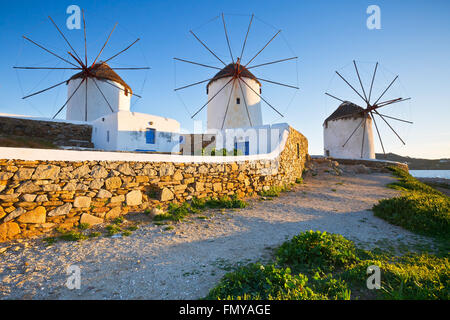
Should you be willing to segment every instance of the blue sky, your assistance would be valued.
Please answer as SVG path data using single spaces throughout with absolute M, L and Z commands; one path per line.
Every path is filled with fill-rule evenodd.
M 380 129 L 387 151 L 416 157 L 433 158 L 450 157 L 450 58 L 450 1 L 437 1 L 262 1 L 172 1 L 2 1 L 2 11 L 0 15 L 0 38 L 3 44 L 0 53 L 0 112 L 50 117 L 65 102 L 66 89 L 63 85 L 31 99 L 21 100 L 22 95 L 44 88 L 68 78 L 71 71 L 15 71 L 13 65 L 54 66 L 62 67 L 64 63 L 22 39 L 25 35 L 67 57 L 67 47 L 46 16 L 51 15 L 80 54 L 84 51 L 82 30 L 68 30 L 65 26 L 67 7 L 72 4 L 81 6 L 86 12 L 89 61 L 98 52 L 115 22 L 119 24 L 101 58 L 106 59 L 139 37 L 141 42 L 110 62 L 111 66 L 151 66 L 149 71 L 130 71 L 119 73 L 142 98 L 132 102 L 132 110 L 174 118 L 178 120 L 186 130 L 193 130 L 193 121 L 190 117 L 206 100 L 205 86 L 201 85 L 176 93 L 172 90 L 177 86 L 206 79 L 214 75 L 214 70 L 174 62 L 173 57 L 184 58 L 220 67 L 221 63 L 206 51 L 188 31 L 192 29 L 226 62 L 230 61 L 220 18 L 213 19 L 224 12 L 234 55 L 239 55 L 251 13 L 257 17 L 252 25 L 243 60 L 251 58 L 279 28 L 283 31 L 251 64 L 297 56 L 299 60 L 254 69 L 256 76 L 299 86 L 298 91 L 268 84 L 263 84 L 263 95 L 286 116 L 282 119 L 267 106 L 263 106 L 263 116 L 266 123 L 287 122 L 308 137 L 310 154 L 322 154 L 322 122 L 339 104 L 323 94 L 328 91 L 340 97 L 360 103 L 355 95 L 334 75 L 337 69 L 359 89 L 352 63 L 353 58 L 358 62 L 364 83 L 367 87 L 375 62 L 381 63 L 373 94 L 378 96 L 396 75 L 401 76 L 384 98 L 413 97 L 410 102 L 389 106 L 383 109 L 384 114 L 403 117 L 414 122 L 412 127 L 396 121 L 390 121 L 407 143 L 404 147 L 387 126 L 380 124 Z M 367 7 L 373 4 L 381 8 L 381 30 L 369 30 L 366 25 Z M 194 119 L 206 121 L 206 111 Z M 376 141 L 376 151 L 381 152 L 381 146 Z

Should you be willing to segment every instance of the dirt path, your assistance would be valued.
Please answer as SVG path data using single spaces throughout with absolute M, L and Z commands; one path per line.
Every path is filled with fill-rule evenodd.
M 142 226 L 129 237 L 112 238 L 104 237 L 74 243 L 60 241 L 48 247 L 44 246 L 40 240 L 33 240 L 9 243 L 6 251 L 0 255 L 0 298 L 5 299 L 196 299 L 204 296 L 232 266 L 269 259 L 274 248 L 289 238 L 305 230 L 320 230 L 341 234 L 365 247 L 411 245 L 422 245 L 431 241 L 413 234 L 373 216 L 369 209 L 380 199 L 394 196 L 398 193 L 384 186 L 394 179 L 388 174 L 352 175 L 338 176 L 322 173 L 315 177 L 305 179 L 305 183 L 271 201 L 252 201 L 250 207 L 238 210 L 201 212 L 207 219 L 192 218 L 176 225 L 174 230 L 164 231 L 164 227 L 151 224 Z M 69 265 L 78 265 L 81 270 L 81 289 L 69 290 L 65 285 L 67 277 L 66 270 Z M 0 243 L 0 250 L 7 245 Z

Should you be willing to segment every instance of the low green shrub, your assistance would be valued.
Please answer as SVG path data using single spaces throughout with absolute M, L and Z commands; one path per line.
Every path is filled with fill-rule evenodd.
M 120 216 L 118 217 L 113 220 L 113 224 L 115 224 L 119 225 L 123 223 L 124 221 L 124 217 Z
M 122 232 L 122 228 L 116 224 L 111 224 L 106 227 L 107 232 L 107 236 L 112 236 L 118 233 Z
M 340 299 L 346 300 L 351 298 L 400 300 L 409 299 L 434 299 L 450 300 L 450 267 L 448 255 L 441 257 L 427 253 L 409 253 L 402 256 L 395 256 L 377 249 L 372 251 L 357 249 L 352 242 L 339 235 L 310 231 L 302 233 L 290 240 L 285 242 L 277 251 L 277 265 L 271 265 L 252 264 L 238 269 L 225 275 L 216 287 L 209 292 L 207 299 Z M 369 290 L 366 285 L 368 267 L 374 265 L 379 266 L 381 273 L 381 288 L 377 290 Z M 290 270 L 301 271 L 298 275 L 292 274 Z M 323 270 L 332 270 L 324 274 Z
M 89 238 L 93 238 L 101 236 L 103 234 L 100 232 L 91 232 L 88 236 Z
M 410 192 L 404 195 L 390 199 L 383 199 L 372 208 L 375 215 L 395 225 L 401 226 L 406 229 L 421 234 L 440 237 L 449 237 L 450 233 L 450 198 L 434 194 L 429 194 L 418 192 Z
M 283 190 L 283 188 L 279 186 L 271 186 L 270 188 L 266 190 L 262 190 L 259 194 L 264 197 L 278 197 Z
M 442 238 L 449 242 L 450 238 L 450 198 L 440 192 L 425 184 L 420 182 L 405 171 L 398 168 L 390 168 L 394 175 L 398 177 L 398 181 L 389 185 L 389 187 L 404 191 L 401 196 L 388 199 L 380 200 L 373 208 L 374 214 L 379 217 L 395 225 L 401 226 L 409 230 L 420 234 Z
M 181 204 L 171 203 L 169 205 L 166 213 L 160 214 L 154 217 L 154 221 L 160 221 L 169 220 L 177 222 L 181 221 L 190 214 L 196 214 L 207 208 L 212 208 L 216 209 L 221 208 L 245 208 L 248 204 L 243 200 L 239 199 L 235 196 L 230 197 L 228 196 L 224 196 L 219 198 L 193 198 L 190 203 L 186 202 Z
M 307 286 L 308 278 L 303 275 L 292 275 L 289 268 L 278 268 L 274 265 L 264 265 L 257 263 L 238 268 L 236 271 L 228 273 L 224 276 L 218 285 L 209 292 L 206 299 L 226 299 L 249 300 L 305 300 L 318 299 L 321 297 L 316 294 Z
M 383 299 L 398 300 L 410 300 L 414 299 L 423 300 L 435 299 L 450 300 L 450 270 L 448 258 L 444 257 L 438 257 L 427 253 L 415 254 L 409 254 L 402 256 L 375 255 L 372 259 L 367 260 L 363 260 L 349 267 L 340 275 L 343 279 L 357 286 L 364 287 L 367 278 L 366 271 L 369 266 L 375 265 L 379 267 L 381 272 L 381 289 L 376 291 L 378 297 Z
M 69 232 L 65 232 L 58 237 L 61 239 L 67 241 L 79 241 L 84 240 L 88 238 L 87 236 L 80 232 L 72 231 L 67 231 Z
M 310 281 L 310 286 L 314 292 L 321 293 L 322 297 L 331 300 L 351 300 L 351 290 L 348 284 L 343 280 L 339 278 L 334 278 L 332 274 L 322 275 L 317 271 L 313 276 Z
M 276 253 L 277 258 L 280 263 L 288 265 L 297 270 L 318 268 L 323 271 L 328 272 L 344 266 L 357 260 L 357 252 L 356 248 L 352 242 L 346 239 L 341 235 L 317 231 L 308 231 L 300 234 L 287 241 L 280 246 Z
M 91 226 L 87 223 L 81 223 L 78 225 L 78 229 L 82 230 L 86 230 Z
M 226 196 L 222 196 L 224 197 L 216 198 L 211 198 L 206 200 L 204 205 L 210 208 L 244 208 L 248 205 L 247 204 L 246 202 L 242 200 L 237 198 L 237 196 L 231 196 L 233 197 Z
M 283 192 L 288 192 L 292 190 L 293 183 L 288 185 L 280 186 L 271 186 L 269 189 L 260 191 L 259 194 L 260 196 L 265 197 L 277 197 Z
M 412 176 L 404 170 L 397 167 L 391 167 L 387 168 L 399 179 L 395 182 L 388 185 L 391 188 L 403 191 L 415 191 L 422 192 L 428 194 L 434 194 L 443 196 L 443 194 L 437 190 L 421 182 Z

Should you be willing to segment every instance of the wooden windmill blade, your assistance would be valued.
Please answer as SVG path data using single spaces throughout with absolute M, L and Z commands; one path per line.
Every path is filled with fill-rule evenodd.
M 50 54 L 72 66 L 70 67 L 55 67 L 51 66 L 41 67 L 19 66 L 14 66 L 15 69 L 32 70 L 80 70 L 80 83 L 53 117 L 53 119 L 67 106 L 72 97 L 76 94 L 83 83 L 85 86 L 84 109 L 85 109 L 84 116 L 85 121 L 87 121 L 88 97 L 87 93 L 88 79 L 93 80 L 92 81 L 99 92 L 112 112 L 114 111 L 110 103 L 95 79 L 97 77 L 94 71 L 98 64 L 97 62 L 110 39 L 113 32 L 117 26 L 117 22 L 114 26 L 100 50 L 93 60 L 92 64 L 88 64 L 88 55 L 87 34 L 86 21 L 84 11 L 82 9 L 84 46 L 84 59 L 80 57 L 80 56 L 53 19 L 49 15 L 49 19 L 63 39 L 65 43 L 71 50 L 68 54 L 73 60 L 69 61 L 53 51 L 25 36 L 23 38 Z M 72 77 L 69 79 L 23 97 L 25 99 L 48 91 L 70 81 Z M 139 41 L 141 39 L 138 38 L 124 49 L 113 55 L 104 61 L 101 62 L 102 65 L 118 56 L 126 51 Z M 123 67 L 111 68 L 108 66 L 111 70 L 146 70 L 151 69 L 148 67 Z M 106 80 L 104 82 L 121 90 L 127 92 L 127 91 Z M 141 98 L 140 96 L 131 92 L 132 95 Z
M 234 85 L 236 80 L 234 77 L 233 80 L 231 87 L 230 94 L 228 100 L 227 105 L 224 116 L 222 123 L 221 129 L 223 130 L 226 119 L 227 114 L 230 103 L 234 88 Z

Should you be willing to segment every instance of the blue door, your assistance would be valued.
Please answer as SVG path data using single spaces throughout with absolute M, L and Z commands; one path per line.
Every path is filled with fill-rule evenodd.
M 146 143 L 149 144 L 155 144 L 155 136 L 156 130 L 151 128 L 148 128 L 146 132 Z
M 237 150 L 239 150 L 245 155 L 249 155 L 249 141 L 244 141 L 246 142 L 235 142 L 235 146 L 233 147 Z

